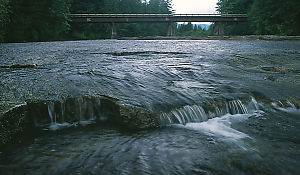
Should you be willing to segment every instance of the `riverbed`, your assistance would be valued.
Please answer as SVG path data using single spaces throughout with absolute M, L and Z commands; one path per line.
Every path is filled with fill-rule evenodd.
M 300 150 L 300 41 L 253 41 L 191 40 L 94 40 L 92 41 L 74 41 L 0 44 L 0 73 L 1 85 L 0 114 L 7 118 L 21 114 L 30 119 L 30 127 L 34 128 L 35 135 L 27 139 L 14 139 L 15 135 L 11 134 L 7 144 L 0 152 L 0 172 L 14 174 L 233 174 L 299 174 Z M 32 133 L 26 131 L 22 137 Z

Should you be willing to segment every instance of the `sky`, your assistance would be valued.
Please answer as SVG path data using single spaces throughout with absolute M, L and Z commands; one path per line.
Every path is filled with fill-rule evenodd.
M 173 0 L 173 8 L 175 9 L 175 13 L 178 14 L 211 14 L 216 13 L 216 2 L 217 4 L 218 0 Z

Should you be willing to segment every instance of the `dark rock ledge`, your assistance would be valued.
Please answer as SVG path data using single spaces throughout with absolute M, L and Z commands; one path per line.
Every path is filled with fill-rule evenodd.
M 109 122 L 119 127 L 123 127 L 130 130 L 141 130 L 159 127 L 159 115 L 153 114 L 149 110 L 124 104 L 116 99 L 104 96 L 99 96 L 95 97 L 87 97 L 69 98 L 62 102 L 60 101 L 30 101 L 25 104 L 12 109 L 0 116 L 0 148 L 4 145 L 10 143 L 16 143 L 29 136 L 32 137 L 37 133 L 53 124 L 69 123 L 71 124 L 76 122 L 93 120 L 97 122 Z

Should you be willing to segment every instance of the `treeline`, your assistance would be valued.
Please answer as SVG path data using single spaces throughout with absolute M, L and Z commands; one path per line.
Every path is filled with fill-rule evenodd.
M 70 13 L 162 13 L 172 13 L 172 4 L 171 0 L 0 0 L 0 42 L 49 41 L 53 40 L 86 39 L 91 39 L 110 38 L 111 32 L 111 28 L 110 24 L 80 24 L 71 23 L 69 16 Z M 248 22 L 238 23 L 229 23 L 221 24 L 224 28 L 224 34 L 227 35 L 271 34 L 276 35 L 300 35 L 300 2 L 300 0 L 219 0 L 217 4 L 217 11 L 223 14 L 242 13 L 248 14 L 249 18 Z M 135 23 L 131 24 L 125 23 L 123 24 L 117 24 L 117 28 L 118 36 L 165 36 L 168 27 L 166 23 Z M 208 32 L 199 28 L 195 28 L 190 24 L 179 26 L 176 31 L 178 36 L 195 35 L 199 36 L 213 34 L 214 26 L 214 24 Z
M 172 13 L 171 0 L 149 0 L 151 1 L 141 0 L 92 0 L 86 1 L 78 0 L 74 0 L 70 9 L 70 13 L 104 13 L 109 14 L 113 13 L 128 14 L 168 14 Z M 136 36 L 162 36 L 166 35 L 168 26 L 166 23 L 116 23 L 117 34 L 119 38 L 125 36 L 129 37 Z M 109 38 L 111 34 L 111 24 L 82 24 L 78 23 L 76 24 L 72 24 L 71 30 L 68 34 L 69 38 L 74 39 L 88 39 Z
M 172 13 L 171 0 L 97 0 L 16 0 L 0 0 L 0 41 L 11 42 L 38 41 L 46 41 L 72 39 L 90 39 L 109 38 L 111 28 L 110 24 L 87 24 L 71 23 L 69 16 L 70 13 L 148 13 Z M 164 23 L 141 23 L 125 24 L 117 24 L 117 28 L 118 36 L 147 36 L 166 35 L 168 25 Z
M 220 0 L 217 4 L 217 11 L 224 14 L 241 13 L 247 13 L 249 18 L 248 22 L 238 23 L 226 23 L 224 29 L 225 35 L 245 35 L 249 34 L 268 35 L 300 35 L 300 9 L 299 11 L 300 4 L 300 0 Z
M 1 43 L 4 39 L 5 32 L 5 28 L 7 24 L 9 16 L 9 0 L 0 0 L 0 41 Z
M 202 24 L 203 25 L 197 24 L 193 24 L 190 22 L 188 23 L 186 23 L 177 25 L 176 30 L 176 36 L 189 36 L 196 37 L 212 35 L 213 33 L 212 28 L 208 27 L 208 25 Z

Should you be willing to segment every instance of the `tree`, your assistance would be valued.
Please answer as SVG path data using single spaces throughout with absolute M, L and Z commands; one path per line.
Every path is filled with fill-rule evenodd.
M 300 7 L 300 0 L 287 0 L 283 1 L 265 0 L 219 0 L 217 4 L 218 6 L 217 11 L 222 14 L 239 13 L 247 13 L 249 18 L 248 17 L 248 22 L 240 23 L 227 23 L 225 26 L 225 34 L 231 35 L 240 34 L 244 35 L 247 34 L 265 34 L 288 35 L 300 35 L 300 12 L 298 8 Z
M 176 35 L 181 36 L 191 36 L 196 37 L 207 36 L 211 34 L 211 29 L 206 29 L 207 26 L 204 23 L 203 25 L 203 29 L 201 25 L 193 24 L 189 22 L 190 23 L 184 24 L 182 24 L 178 25 L 176 32 Z
M 0 4 L 0 21 L 1 19 L 0 41 L 4 31 L 2 26 L 7 26 L 5 32 L 6 30 L 5 40 L 9 42 L 32 41 L 43 41 L 67 39 L 90 39 L 109 38 L 110 36 L 111 24 L 88 24 L 70 23 L 70 20 L 68 16 L 70 12 L 73 13 L 161 13 L 168 14 L 172 13 L 172 0 L 152 0 L 148 1 L 136 0 L 38 0 L 0 0 L 0 2 L 6 2 Z M 134 36 L 157 35 L 165 35 L 167 30 L 168 25 L 164 23 L 147 23 L 127 24 L 117 24 L 118 36 Z M 10 6 L 10 10 L 8 14 L 8 6 Z M 9 23 L 6 24 L 7 20 Z
M 222 14 L 246 14 L 250 11 L 253 0 L 219 0 L 217 4 L 217 11 Z M 253 29 L 252 31 L 250 25 L 250 22 L 235 23 L 236 22 L 228 22 L 223 25 L 224 27 L 224 31 L 225 35 L 245 35 L 253 33 Z
M 288 35 L 300 35 L 300 20 L 299 22 L 300 14 L 299 8 L 300 4 L 300 1 L 296 0 L 288 0 L 280 2 L 275 3 L 274 1 L 270 0 L 255 0 L 250 11 L 249 15 L 253 21 L 252 26 L 255 30 L 255 34 L 265 34 Z
M 161 13 L 168 14 L 172 13 L 170 7 L 171 9 L 171 0 L 151 0 L 149 1 L 133 0 L 85 0 L 73 0 L 71 8 L 71 13 L 114 13 L 133 14 L 146 13 L 150 14 L 157 13 L 157 14 Z M 128 36 L 151 36 L 166 35 L 168 26 L 166 23 L 119 23 L 121 24 L 116 24 L 117 28 L 117 32 L 119 37 Z M 111 28 L 110 24 L 71 24 L 71 30 L 69 34 L 69 38 L 84 39 L 110 38 L 110 32 Z
M 62 38 L 69 28 L 68 20 L 69 21 L 68 15 L 69 13 L 69 0 L 41 0 L 37 1 L 33 0 L 11 0 L 10 4 L 11 8 L 10 19 L 7 29 L 6 41 L 39 41 L 58 40 Z
M 3 41 L 5 33 L 5 29 L 8 21 L 9 3 L 9 0 L 0 0 L 0 42 L 4 42 Z
M 70 31 L 69 31 L 67 35 L 68 39 L 91 39 L 108 38 L 110 35 L 110 24 L 101 24 L 97 23 L 97 24 L 70 23 L 71 25 Z M 70 11 L 70 13 L 82 13 L 86 14 L 93 13 L 113 13 L 114 11 L 118 11 L 118 4 L 116 0 L 73 0 L 71 4 Z

